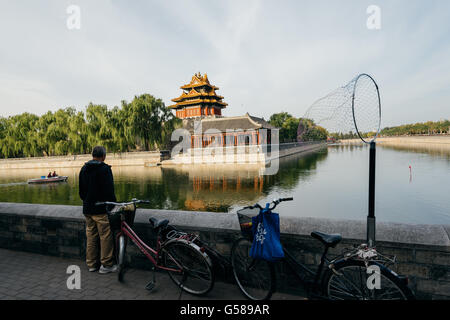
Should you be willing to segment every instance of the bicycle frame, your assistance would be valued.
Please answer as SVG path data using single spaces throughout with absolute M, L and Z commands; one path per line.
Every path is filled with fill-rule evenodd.
M 163 243 L 161 243 L 159 231 L 157 237 L 157 243 L 156 250 L 147 245 L 144 241 L 140 239 L 132 229 L 124 220 L 123 214 L 121 214 L 121 228 L 119 233 L 117 234 L 116 241 L 117 243 L 120 236 L 124 235 L 129 238 L 152 263 L 156 268 L 167 271 L 174 272 L 182 273 L 182 266 L 178 264 L 176 260 L 171 257 L 171 258 L 180 269 L 167 268 L 167 267 L 160 265 L 159 260 L 159 254 L 163 246 Z
M 231 270 L 231 263 L 229 259 L 225 257 L 216 250 L 211 247 L 203 241 L 198 236 L 181 231 L 178 230 L 172 227 L 174 229 L 167 234 L 167 239 L 174 239 L 172 238 L 180 239 L 184 239 L 191 242 L 195 244 L 210 257 L 210 259 L 214 261 L 216 266 L 219 267 L 225 273 Z
M 321 257 L 321 261 L 318 267 L 317 271 L 314 272 L 305 265 L 299 262 L 291 255 L 287 249 L 283 247 L 283 250 L 285 254 L 284 260 L 291 268 L 300 281 L 306 286 L 312 285 L 312 289 L 320 289 L 320 283 L 321 277 L 323 273 L 324 268 L 330 263 L 326 256 L 328 250 L 326 247 Z

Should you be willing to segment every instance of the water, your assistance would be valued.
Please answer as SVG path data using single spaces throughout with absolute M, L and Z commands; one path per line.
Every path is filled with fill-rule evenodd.
M 296 155 L 281 159 L 279 173 L 272 176 L 260 176 L 258 167 L 248 165 L 179 167 L 123 167 L 113 168 L 117 199 L 128 200 L 134 197 L 151 200 L 150 208 L 231 212 L 243 206 L 256 203 L 264 203 L 278 197 L 294 196 L 294 201 L 281 204 L 276 210 L 283 216 L 319 217 L 337 219 L 341 218 L 348 219 L 365 220 L 367 215 L 368 189 L 368 146 L 331 146 L 318 152 L 304 156 Z M 423 224 L 450 224 L 450 199 L 448 190 L 450 178 L 450 151 L 426 148 L 390 147 L 379 144 L 377 150 L 376 183 L 376 221 L 384 221 Z M 67 183 L 47 185 L 29 185 L 24 183 L 27 179 L 39 177 L 46 172 L 34 170 L 0 170 L 0 202 L 14 202 L 81 205 L 78 193 L 78 169 L 59 169 L 58 174 L 70 176 Z

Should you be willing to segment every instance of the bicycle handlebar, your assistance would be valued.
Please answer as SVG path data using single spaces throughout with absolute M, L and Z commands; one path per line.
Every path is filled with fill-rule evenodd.
M 289 197 L 285 198 L 282 198 L 276 199 L 271 202 L 272 205 L 273 203 L 273 206 L 268 208 L 271 212 L 279 203 L 286 201 L 292 201 L 293 199 L 293 197 Z M 256 205 L 245 207 L 249 209 L 259 208 L 261 210 L 265 208 L 261 207 L 258 203 L 254 204 Z
M 105 205 L 125 206 L 132 204 L 144 203 L 145 204 L 150 204 L 150 201 L 148 200 L 141 200 L 133 198 L 130 202 L 120 202 L 122 203 L 114 202 L 108 202 L 110 201 L 103 202 L 99 202 L 95 203 L 96 206 Z

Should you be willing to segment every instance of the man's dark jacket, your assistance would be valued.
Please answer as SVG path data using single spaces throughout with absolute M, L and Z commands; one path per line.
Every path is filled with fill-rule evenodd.
M 115 202 L 116 200 L 114 189 L 113 175 L 110 166 L 101 161 L 92 160 L 84 164 L 79 175 L 79 193 L 80 197 L 83 201 L 83 214 L 91 215 L 106 214 L 106 206 L 95 206 L 95 202 L 111 201 Z

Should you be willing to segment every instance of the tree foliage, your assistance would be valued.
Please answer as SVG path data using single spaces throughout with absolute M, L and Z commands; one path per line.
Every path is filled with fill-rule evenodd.
M 381 130 L 380 134 L 384 136 L 412 135 L 425 135 L 446 134 L 450 134 L 450 120 L 443 120 L 436 122 L 430 121 L 422 123 L 408 124 L 392 127 L 387 127 Z
M 316 125 L 313 121 L 309 119 L 297 118 L 286 112 L 282 112 L 280 113 L 276 113 L 271 116 L 269 120 L 270 124 L 280 129 L 279 134 L 280 143 L 284 143 L 300 141 L 321 141 L 327 139 L 328 133 L 325 129 L 321 127 Z M 300 123 L 303 130 L 300 134 L 299 132 L 299 127 Z
M 324 128 L 318 125 L 316 125 L 312 119 L 301 118 L 300 120 L 301 126 L 299 126 L 300 131 L 303 131 L 301 132 L 297 132 L 298 140 L 301 141 L 325 141 L 329 135 L 328 131 Z
M 278 128 L 279 128 L 279 139 L 280 143 L 295 142 L 297 138 L 297 130 L 299 122 L 299 119 L 295 118 L 290 114 L 286 112 L 282 112 L 271 115 L 269 121 L 270 124 Z
M 0 116 L 0 157 L 5 158 L 65 155 L 90 153 L 94 145 L 104 145 L 109 152 L 125 152 L 135 150 L 154 150 L 166 147 L 170 141 L 170 133 L 179 126 L 181 121 L 173 116 L 170 110 L 166 108 L 161 99 L 157 99 L 148 94 L 135 97 L 130 104 L 123 100 L 121 108 L 117 107 L 110 109 L 105 105 L 98 105 L 91 103 L 87 106 L 85 112 L 79 111 L 72 107 L 46 113 L 39 117 L 30 113 L 26 113 L 6 118 Z
M 386 127 L 380 131 L 379 136 L 394 136 L 417 135 L 431 135 L 446 134 L 450 134 L 450 120 L 442 120 L 437 122 L 430 121 L 422 123 L 408 124 L 392 127 Z M 351 131 L 347 133 L 331 133 L 330 135 L 337 139 L 352 139 L 359 138 L 356 132 Z M 376 133 L 370 132 L 368 133 L 362 133 L 363 137 L 367 137 L 372 136 Z

